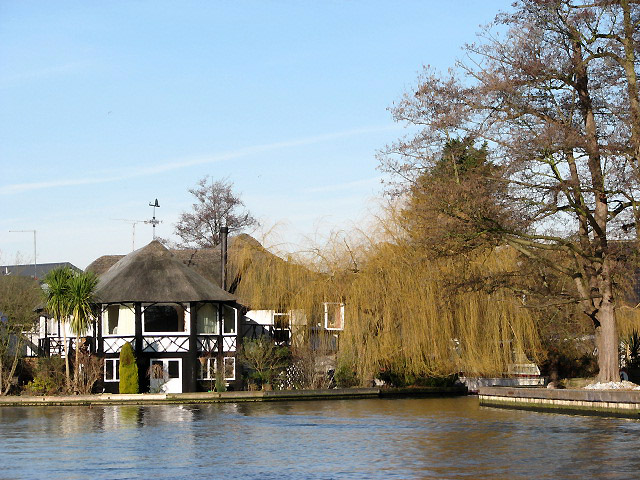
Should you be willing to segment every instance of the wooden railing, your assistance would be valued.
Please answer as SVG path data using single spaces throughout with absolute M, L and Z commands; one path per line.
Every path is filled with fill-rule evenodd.
M 189 351 L 189 335 L 143 335 L 142 340 L 142 348 L 144 352 L 158 353 L 162 352 L 185 353 Z M 64 356 L 64 337 L 50 336 L 45 338 L 34 338 L 27 352 L 28 356 Z M 197 335 L 196 347 L 198 352 L 218 352 L 220 338 L 222 338 L 223 352 L 234 352 L 237 347 L 237 335 Z M 102 338 L 102 353 L 107 354 L 118 354 L 125 343 L 135 344 L 135 335 L 119 335 L 117 336 L 106 336 Z M 82 342 L 89 347 L 91 353 L 95 353 L 97 349 L 97 344 L 99 340 L 92 337 L 80 337 Z M 67 338 L 69 351 L 75 350 L 76 338 Z
M 38 339 L 38 355 L 45 356 L 58 356 L 65 357 L 64 337 L 58 337 L 50 336 L 48 337 Z M 86 347 L 87 347 L 90 353 L 96 353 L 95 344 L 95 339 L 92 337 L 80 337 L 80 342 Z M 76 337 L 67 337 L 68 352 L 75 351 L 76 343 Z
M 134 346 L 135 336 L 130 335 L 128 336 L 109 336 L 103 337 L 103 353 L 108 354 L 119 353 L 122 347 L 126 343 L 130 343 Z

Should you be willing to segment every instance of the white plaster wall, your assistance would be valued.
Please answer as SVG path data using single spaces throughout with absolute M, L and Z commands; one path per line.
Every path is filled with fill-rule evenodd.
M 184 312 L 185 332 L 185 333 L 189 333 L 190 331 L 190 327 L 192 319 L 191 310 L 190 305 L 185 305 Z M 194 321 L 196 321 L 195 315 L 195 311 L 194 314 Z
M 246 317 L 261 325 L 273 325 L 273 320 L 274 310 L 249 310 L 244 317 Z
M 245 316 L 250 319 L 261 325 L 274 325 L 274 316 L 275 310 L 249 310 Z M 307 324 L 307 314 L 302 310 L 290 310 L 289 313 L 292 326 L 302 326 Z

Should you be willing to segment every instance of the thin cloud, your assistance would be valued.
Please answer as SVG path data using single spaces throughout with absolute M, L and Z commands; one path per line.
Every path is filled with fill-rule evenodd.
M 18 85 L 33 80 L 48 79 L 54 77 L 72 74 L 85 70 L 90 64 L 88 61 L 80 61 L 78 62 L 70 62 L 65 64 L 53 65 L 34 70 L 26 71 L 0 76 L 0 88 L 6 88 Z
M 322 186 L 309 189 L 308 188 L 306 192 L 315 193 L 334 192 L 339 191 L 349 190 L 355 188 L 368 185 L 373 184 L 382 180 L 382 176 L 373 177 L 364 179 L 348 182 Z
M 252 146 L 209 156 L 190 158 L 147 167 L 138 167 L 126 170 L 118 175 L 104 176 L 94 175 L 72 179 L 64 179 L 47 181 L 12 184 L 0 186 L 0 194 L 5 196 L 29 191 L 71 186 L 108 183 L 163 173 L 199 165 L 221 162 L 271 151 L 315 144 L 333 140 L 367 134 L 391 131 L 400 128 L 396 124 L 389 126 L 368 127 L 338 132 L 267 144 Z M 322 191 L 327 188 L 332 189 L 328 187 L 317 187 Z
M 138 173 L 131 175 L 131 177 L 160 173 L 193 166 L 231 160 L 252 155 L 283 149 L 320 143 L 332 140 L 374 133 L 385 132 L 400 129 L 399 125 L 395 125 L 380 127 L 369 127 L 302 138 L 293 140 L 253 146 L 243 148 L 210 156 L 192 158 L 138 169 Z
M 118 180 L 121 178 L 119 177 L 89 177 L 87 178 L 82 178 L 63 180 L 58 180 L 42 182 L 36 182 L 15 184 L 7 185 L 0 187 L 0 194 L 5 195 L 20 193 L 27 191 L 39 190 L 44 189 L 70 186 L 74 186 L 105 183 Z

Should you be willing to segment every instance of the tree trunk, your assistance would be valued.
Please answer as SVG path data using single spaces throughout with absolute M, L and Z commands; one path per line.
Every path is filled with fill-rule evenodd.
M 64 342 L 65 362 L 66 385 L 69 390 L 71 385 L 71 381 L 69 361 L 69 350 L 67 341 L 66 328 L 66 321 L 63 324 L 63 338 Z
M 598 351 L 598 359 L 599 373 L 597 378 L 599 382 L 620 382 L 619 370 L 618 347 L 618 337 L 615 318 L 615 310 L 610 302 L 607 306 L 603 305 L 598 315 L 600 321 L 600 325 L 596 330 L 596 336 Z
M 621 62 L 625 72 L 627 88 L 627 94 L 629 98 L 629 110 L 631 122 L 630 126 L 633 161 L 640 177 L 640 100 L 638 94 L 637 75 L 635 69 L 635 47 L 633 38 L 635 27 L 632 19 L 630 6 L 628 0 L 621 0 L 620 4 L 623 11 L 623 26 L 624 34 L 621 38 L 624 51 L 624 56 Z
M 615 320 L 615 307 L 612 292 L 612 276 L 608 254 L 607 224 L 609 211 L 608 204 L 608 193 L 605 185 L 596 120 L 589 88 L 589 78 L 578 31 L 572 30 L 573 63 L 578 104 L 582 114 L 585 140 L 585 149 L 588 156 L 588 167 L 590 175 L 591 187 L 595 203 L 591 225 L 591 230 L 593 237 L 591 254 L 583 260 L 589 285 L 590 308 L 586 313 L 596 320 L 596 340 L 598 348 L 599 382 L 619 381 L 618 348 L 617 330 Z
M 77 393 L 80 389 L 79 387 L 80 381 L 80 366 L 79 357 L 80 337 L 78 333 L 76 336 L 75 354 L 74 371 L 74 388 Z
M 609 258 L 605 258 L 600 278 L 600 282 L 599 289 L 602 295 L 597 314 L 597 317 L 600 323 L 599 328 L 599 334 L 597 337 L 599 374 L 597 379 L 601 382 L 616 382 L 620 381 L 619 370 L 619 341 L 617 329 L 614 298 L 613 297 L 610 264 Z
M 16 350 L 15 350 L 11 368 L 7 377 L 6 382 L 7 384 L 5 389 L 2 393 L 2 395 L 7 395 L 11 387 L 11 381 L 15 372 L 17 368 L 19 357 L 20 342 L 18 341 L 16 346 Z

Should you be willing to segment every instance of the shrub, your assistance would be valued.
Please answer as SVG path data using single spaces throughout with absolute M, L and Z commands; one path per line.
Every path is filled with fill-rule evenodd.
M 226 383 L 222 372 L 218 371 L 216 374 L 215 387 L 215 391 L 218 392 L 226 392 L 227 388 L 226 387 Z
M 380 370 L 376 377 L 389 386 L 398 388 L 413 387 L 450 387 L 456 385 L 458 378 L 457 374 L 438 376 L 426 373 L 416 374 L 407 373 L 407 366 L 401 363 L 396 364 L 390 364 Z
M 353 368 L 349 363 L 341 362 L 336 369 L 334 375 L 334 379 L 338 388 L 348 388 L 353 387 L 358 385 L 359 383 L 356 373 Z
M 120 376 L 119 390 L 121 394 L 134 394 L 139 393 L 138 367 L 135 359 L 133 349 L 130 343 L 125 343 L 120 352 L 119 376 Z
M 62 393 L 66 393 L 67 391 L 65 372 L 65 363 L 63 358 L 55 356 L 53 357 L 39 357 L 36 362 L 33 368 L 33 380 L 25 386 L 25 393 L 32 395 L 50 395 Z
M 598 371 L 597 358 L 593 353 L 594 346 L 592 342 L 581 342 L 573 340 L 558 341 L 547 347 L 546 356 L 540 363 L 540 371 L 543 376 L 547 376 L 553 381 L 557 381 L 564 378 L 587 378 L 595 376 Z
M 74 378 L 75 388 L 78 393 L 83 394 L 88 394 L 92 393 L 94 386 L 102 379 L 104 366 L 103 359 L 89 353 L 86 348 L 82 348 L 77 351 L 75 358 L 79 363 L 76 366 L 74 363 L 74 369 L 79 368 Z
M 269 384 L 291 363 L 291 351 L 286 347 L 277 347 L 270 338 L 264 336 L 254 340 L 246 340 L 243 344 L 238 356 L 243 365 L 250 370 L 249 377 L 253 379 L 262 386 Z
M 415 379 L 413 385 L 421 387 L 451 387 L 455 386 L 459 382 L 459 378 L 458 374 L 454 374 L 447 376 L 420 376 Z
M 380 369 L 377 378 L 382 381 L 387 385 L 394 387 L 401 388 L 405 387 L 411 384 L 415 381 L 415 377 L 412 375 L 407 375 L 404 369 L 400 369 L 394 366 L 388 366 Z
M 328 389 L 333 383 L 333 376 L 334 370 L 330 368 L 333 364 L 333 359 L 327 361 L 328 356 L 318 355 L 320 354 L 308 347 L 302 347 L 292 348 L 292 362 L 286 369 L 281 372 L 275 380 L 275 388 L 280 390 L 301 389 Z

